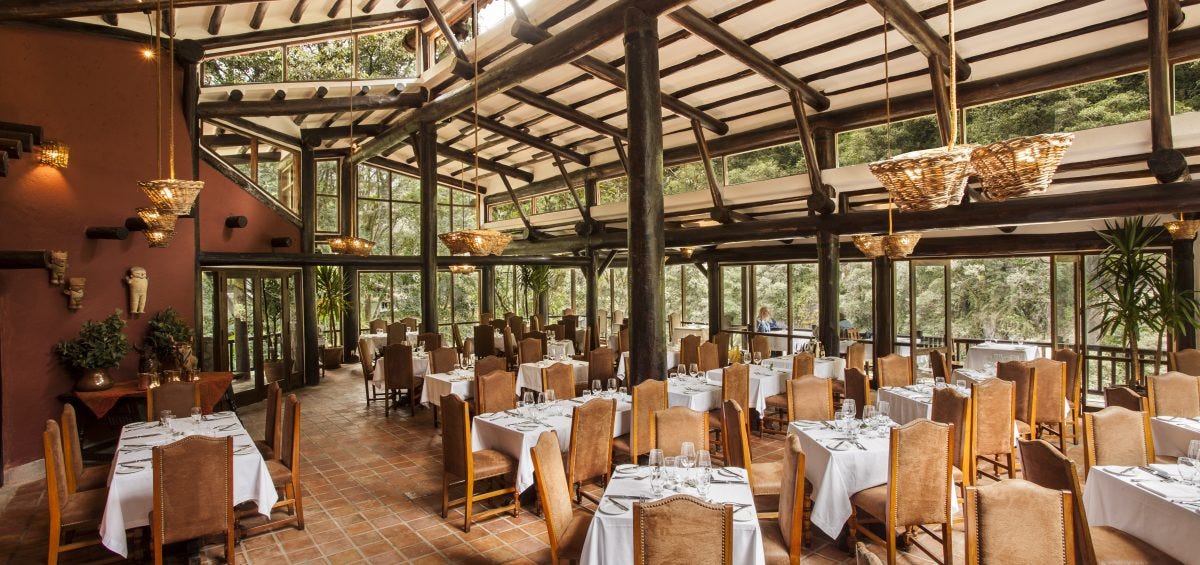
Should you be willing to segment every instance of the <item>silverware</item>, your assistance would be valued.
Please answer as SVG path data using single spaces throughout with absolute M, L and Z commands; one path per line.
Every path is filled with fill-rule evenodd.
M 1173 477 L 1166 473 L 1154 468 L 1147 466 L 1139 466 L 1138 469 L 1142 471 L 1153 475 L 1165 481 L 1170 482 L 1176 482 L 1177 480 Z
M 609 500 L 611 503 L 624 511 L 628 511 L 631 509 L 630 508 L 619 502 L 611 497 L 610 496 Z
M 233 429 L 237 427 L 237 426 L 236 422 L 235 424 L 230 424 L 220 427 L 217 428 L 217 431 L 228 431 Z
M 144 459 L 139 459 L 120 463 L 120 465 L 125 466 L 131 465 L 132 464 L 144 462 L 151 461 L 151 458 L 142 458 Z
M 150 437 L 156 437 L 160 434 L 156 433 L 152 433 L 150 434 L 145 434 L 134 436 L 130 436 L 123 439 L 134 439 Z
M 859 441 L 855 440 L 854 439 L 853 443 L 856 447 L 860 449 L 865 451 L 866 449 Z

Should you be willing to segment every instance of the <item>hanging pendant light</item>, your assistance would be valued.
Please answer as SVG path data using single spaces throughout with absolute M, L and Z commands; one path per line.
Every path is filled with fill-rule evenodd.
M 1173 240 L 1190 240 L 1195 238 L 1200 230 L 1200 220 L 1194 219 L 1185 219 L 1181 212 L 1178 220 L 1172 220 L 1164 222 L 1163 225 Z
M 469 274 L 474 273 L 476 269 L 474 265 L 464 264 L 454 265 L 449 266 L 449 271 L 454 274 Z
M 852 237 L 853 242 L 856 247 L 865 257 L 873 259 L 884 255 L 883 244 L 883 235 L 858 234 Z
M 375 242 L 354 235 L 336 236 L 326 240 L 332 253 L 365 257 L 371 254 L 376 244 Z M 351 154 L 357 152 L 358 148 L 355 138 L 354 131 L 355 118 L 354 113 L 354 77 L 357 72 L 357 62 L 351 72 L 348 90 L 349 108 L 348 117 L 350 121 L 349 126 L 349 149 Z M 355 53 L 355 62 L 357 59 L 357 38 L 354 31 L 354 5 L 351 1 L 350 8 L 349 23 L 352 48 Z
M 143 233 L 147 240 L 149 246 L 153 248 L 167 247 L 173 239 L 178 216 L 168 212 L 164 212 L 156 207 L 138 207 L 135 212 L 145 225 Z

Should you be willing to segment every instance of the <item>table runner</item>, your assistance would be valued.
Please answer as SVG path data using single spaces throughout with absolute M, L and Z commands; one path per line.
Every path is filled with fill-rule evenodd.
M 103 418 L 122 398 L 133 397 L 145 397 L 146 391 L 138 388 L 138 383 L 137 379 L 116 382 L 112 388 L 107 390 L 94 392 L 73 391 L 72 394 L 86 405 L 97 418 Z M 218 402 L 222 399 L 229 388 L 233 379 L 233 374 L 229 372 L 201 372 L 199 383 L 201 399 L 201 406 L 206 413 L 211 413 Z

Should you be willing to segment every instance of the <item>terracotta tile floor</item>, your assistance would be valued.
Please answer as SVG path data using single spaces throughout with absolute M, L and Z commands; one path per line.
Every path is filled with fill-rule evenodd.
M 297 391 L 302 403 L 302 474 L 306 530 L 287 528 L 241 541 L 236 559 L 242 563 L 465 563 L 549 563 L 549 553 L 543 521 L 526 507 L 518 519 L 505 515 L 474 525 L 469 533 L 461 532 L 461 510 L 445 521 L 439 516 L 441 481 L 441 441 L 428 410 L 419 411 L 415 418 L 395 413 L 386 418 L 381 405 L 364 408 L 361 372 L 349 366 L 327 373 L 322 385 Z M 7 488 L 9 501 L 0 514 L 0 563 L 44 563 L 46 558 L 47 515 L 43 481 Z M 830 540 L 818 533 L 804 556 L 805 563 L 855 563 L 854 559 Z M 781 457 L 782 439 L 770 436 L 751 439 L 755 460 L 768 461 Z M 239 414 L 253 435 L 262 429 L 264 410 L 261 403 L 241 409 Z M 75 563 L 112 555 L 97 548 L 66 555 L 62 562 Z M 901 554 L 901 563 L 929 563 L 917 550 Z M 963 558 L 961 524 L 954 528 L 956 561 Z M 204 555 L 220 555 L 220 548 L 204 547 Z M 1071 448 L 1070 455 L 1077 459 L 1079 448 Z M 882 554 L 881 547 L 871 545 L 871 550 Z

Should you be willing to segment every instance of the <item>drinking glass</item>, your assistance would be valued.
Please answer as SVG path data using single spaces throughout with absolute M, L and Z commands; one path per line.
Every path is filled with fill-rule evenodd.
M 202 409 L 199 407 L 193 407 L 191 410 L 191 419 L 193 426 L 198 427 L 201 421 L 202 417 Z
M 879 400 L 877 403 L 877 412 L 882 419 L 886 418 L 890 420 L 890 403 L 885 400 Z
M 877 406 L 868 405 L 863 407 L 863 420 L 870 425 L 873 425 L 877 423 L 878 416 L 877 411 Z
M 525 415 L 528 415 L 534 404 L 535 400 L 535 393 L 532 391 L 525 391 L 522 398 L 523 400 L 524 411 Z
M 662 449 L 650 449 L 648 456 L 648 465 L 654 468 L 662 467 L 661 466 L 663 463 L 663 453 Z
M 684 442 L 681 444 L 679 460 L 680 466 L 686 470 L 691 468 L 697 463 L 697 456 L 695 447 L 692 442 Z
M 549 415 L 557 415 L 557 406 L 554 404 L 556 399 L 556 394 L 554 390 L 547 390 L 544 394 L 544 398 Z
M 706 450 L 701 450 L 697 452 L 697 458 L 696 467 L 702 469 L 711 469 L 712 464 L 710 452 Z
M 1198 461 L 1188 457 L 1179 457 L 1177 463 L 1177 473 L 1179 474 L 1181 481 L 1187 484 L 1192 485 L 1196 484 L 1197 474 L 1198 470 L 1197 465 Z
M 752 364 L 757 365 L 761 363 L 762 357 L 761 353 L 756 351 L 752 353 Z
M 946 384 L 945 382 L 945 378 L 940 376 L 934 377 L 934 388 L 939 389 L 944 388 Z
M 1193 460 L 1200 460 L 1200 440 L 1191 440 L 1189 443 L 1187 458 L 1188 457 Z
M 664 480 L 667 485 L 672 486 L 676 483 L 677 479 L 676 467 L 677 463 L 677 457 L 664 457 L 662 467 L 662 471 L 664 475 Z
M 606 389 L 609 391 L 616 391 L 617 387 L 617 378 L 609 378 L 607 381 L 608 388 Z
M 843 413 L 849 413 L 852 419 L 856 411 L 856 407 L 854 399 L 847 398 L 843 400 L 842 407 Z
M 689 374 L 694 375 L 698 374 L 699 373 L 698 366 L 696 363 L 692 363 L 688 365 L 688 370 Z
M 681 376 L 687 373 L 687 369 L 686 365 L 682 364 L 678 364 L 675 372 L 677 376 Z
M 593 394 L 598 396 L 602 390 L 601 381 L 598 379 L 593 379 L 591 382 L 591 386 Z
M 619 386 L 617 390 L 618 395 L 622 397 L 626 396 L 628 394 L 627 389 L 627 388 L 623 386 Z
M 164 427 L 169 427 L 170 423 L 170 419 L 174 416 L 171 410 L 161 410 L 159 414 L 160 421 L 160 425 Z
M 545 364 L 549 364 L 550 358 L 551 357 L 547 354 L 545 355 L 543 355 L 543 363 Z

